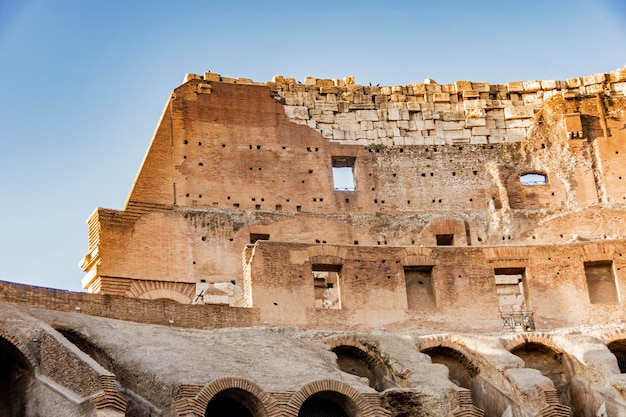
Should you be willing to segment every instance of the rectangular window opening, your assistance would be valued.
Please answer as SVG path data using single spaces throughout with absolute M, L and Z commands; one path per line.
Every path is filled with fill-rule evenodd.
M 404 266 L 404 273 L 407 297 L 407 305 L 409 310 L 426 310 L 435 308 L 435 300 L 432 279 L 432 274 L 433 266 Z
M 525 268 L 495 268 L 494 272 L 496 287 L 496 292 L 498 297 L 500 312 L 520 312 L 529 310 L 526 300 L 526 292 L 524 287 L 525 277 Z
M 590 301 L 592 304 L 605 303 L 615 303 L 619 302 L 619 298 L 614 274 L 612 261 L 595 261 L 593 262 L 584 262 L 584 268 Z
M 436 242 L 437 246 L 453 246 L 454 238 L 454 234 L 442 234 L 440 235 L 436 235 Z
M 315 297 L 315 309 L 341 309 L 340 287 L 341 265 L 318 265 L 312 265 L 312 272 Z
M 265 240 L 269 241 L 270 240 L 270 236 L 269 234 L 251 233 L 250 234 L 250 243 L 253 244 L 260 240 Z
M 356 189 L 354 170 L 355 164 L 355 157 L 343 156 L 332 156 L 332 168 L 334 187 L 335 190 L 344 191 L 355 191 Z

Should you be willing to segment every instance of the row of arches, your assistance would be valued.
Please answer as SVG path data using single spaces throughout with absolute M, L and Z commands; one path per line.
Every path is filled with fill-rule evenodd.
M 592 416 L 596 412 L 589 404 L 589 389 L 578 375 L 584 365 L 566 351 L 548 335 L 534 334 L 524 334 L 504 341 L 504 346 L 507 351 L 523 360 L 524 367 L 537 370 L 553 384 L 559 404 L 569 407 L 571 411 L 571 416 Z M 445 337 L 427 339 L 420 347 L 420 351 L 430 356 L 433 363 L 445 364 L 449 371 L 449 379 L 457 385 L 471 391 L 474 405 L 484 411 L 486 415 L 501 415 L 502 411 L 493 397 L 479 380 L 484 365 L 479 354 L 473 352 Z M 626 333 L 601 337 L 601 341 L 615 357 L 619 373 L 626 373 Z

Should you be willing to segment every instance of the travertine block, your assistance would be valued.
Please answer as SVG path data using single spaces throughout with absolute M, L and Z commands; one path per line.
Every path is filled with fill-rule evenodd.
M 455 82 L 455 87 L 457 92 L 460 93 L 470 90 L 472 90 L 472 85 L 471 81 L 464 80 L 460 80 Z
M 614 82 L 617 82 L 626 81 L 626 67 L 618 69 L 613 73 L 614 75 Z
M 315 103 L 315 108 L 320 110 L 337 112 L 338 110 L 337 103 L 335 102 L 328 102 L 324 100 L 316 100 Z
M 373 125 L 372 121 L 361 121 L 360 124 L 361 130 L 371 130 L 373 129 Z
M 335 115 L 335 123 L 342 125 L 354 124 L 355 125 L 357 124 L 356 115 L 352 112 L 348 112 L 350 113 L 339 113 Z
M 531 119 L 513 119 L 511 120 L 507 120 L 505 123 L 506 128 L 508 129 L 525 128 L 530 127 L 531 123 Z
M 476 91 L 480 93 L 489 93 L 490 91 L 490 87 L 489 83 L 485 82 L 472 82 L 472 90 Z
M 317 80 L 315 77 L 307 76 L 306 78 L 305 76 L 305 80 L 304 84 L 307 86 L 315 86 L 317 82 Z
M 412 84 L 413 90 L 415 95 L 422 95 L 426 93 L 426 85 L 422 83 Z
M 488 143 L 488 141 L 487 136 L 472 136 L 470 139 L 470 143 L 473 144 L 484 144 Z
M 519 142 L 524 141 L 526 140 L 527 130 L 526 128 L 514 128 L 510 129 L 507 129 L 506 133 L 506 137 L 508 142 Z
M 465 122 L 465 127 L 468 128 L 487 126 L 487 119 L 485 118 L 468 118 Z
M 410 101 L 406 103 L 407 105 L 407 109 L 412 112 L 418 112 L 422 109 L 420 107 L 420 103 L 416 101 Z
M 465 100 L 479 99 L 480 97 L 480 93 L 474 90 L 467 90 L 462 92 L 462 98 Z
M 473 127 L 471 130 L 471 134 L 474 136 L 478 136 L 483 135 L 481 136 L 486 136 L 491 134 L 490 129 L 489 129 L 485 127 Z
M 582 85 L 581 80 L 580 78 L 571 78 L 567 79 L 567 88 L 576 88 L 581 86 Z
M 281 75 L 275 75 L 272 80 L 272 81 L 276 83 L 283 84 L 285 83 L 285 80 L 283 76 Z M 207 74 L 212 74 L 209 72 L 205 72 L 205 81 L 207 78 Z
M 599 92 L 603 92 L 604 90 L 603 85 L 601 84 L 594 84 L 586 86 L 586 94 L 589 95 L 595 94 Z
M 347 76 L 345 77 L 344 78 L 344 82 L 346 86 L 350 85 L 354 85 L 355 83 L 355 81 L 354 76 Z
M 446 111 L 442 113 L 442 120 L 445 121 L 461 121 L 465 120 L 465 114 L 464 112 L 456 111 Z
M 620 92 L 625 95 L 626 95 L 626 82 L 618 82 L 620 83 L 616 83 L 612 84 L 612 90 L 616 92 Z
M 464 115 L 465 117 L 464 118 L 470 119 L 485 118 L 487 114 L 486 110 L 482 108 L 475 108 L 477 109 L 472 109 L 465 111 Z
M 463 129 L 465 126 L 465 121 L 441 121 L 437 123 L 441 125 L 443 130 L 445 131 Z
M 504 108 L 504 118 L 508 120 L 508 119 L 529 118 L 534 115 L 534 111 L 533 107 L 527 106 L 509 106 Z
M 541 84 L 539 81 L 535 80 L 529 80 L 523 82 L 523 91 L 527 93 L 530 92 L 535 92 L 541 89 Z
M 509 93 L 513 93 L 520 92 L 524 91 L 524 86 L 522 81 L 517 81 L 519 82 L 511 82 L 507 83 L 507 89 Z
M 606 78 L 606 74 L 604 73 L 598 73 L 596 74 L 589 75 L 587 76 L 583 76 L 582 79 L 583 85 L 587 86 L 595 84 L 601 84 L 605 82 Z
M 301 106 L 294 106 L 286 105 L 282 107 L 284 107 L 285 115 L 288 119 L 292 119 L 309 120 L 309 111 L 307 107 Z

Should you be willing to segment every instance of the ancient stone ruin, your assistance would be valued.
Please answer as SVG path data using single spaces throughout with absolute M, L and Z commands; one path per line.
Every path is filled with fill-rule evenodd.
M 624 304 L 626 251 L 626 67 L 616 71 L 563 80 L 533 80 L 502 85 L 465 81 L 442 85 L 429 78 L 423 83 L 389 87 L 357 85 L 353 77 L 331 80 L 308 77 L 303 83 L 281 76 L 263 83 L 211 73 L 189 74 L 169 99 L 123 210 L 98 208 L 88 219 L 89 250 L 82 262 L 86 294 L 0 282 L 0 416 L 85 416 L 388 417 L 405 416 L 586 417 L 626 415 L 626 333 Z

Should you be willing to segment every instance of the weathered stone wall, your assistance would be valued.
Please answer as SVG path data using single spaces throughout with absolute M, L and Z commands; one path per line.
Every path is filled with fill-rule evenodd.
M 611 274 L 607 278 L 615 288 L 624 288 L 626 281 L 621 271 L 626 251 L 623 241 L 607 243 L 558 245 L 526 247 L 453 248 L 344 247 L 270 242 L 257 242 L 250 260 L 252 305 L 261 310 L 261 321 L 271 325 L 295 325 L 302 328 L 357 329 L 382 328 L 419 328 L 461 331 L 475 330 L 494 331 L 502 328 L 500 297 L 506 289 L 497 285 L 496 270 L 523 270 L 521 295 L 524 299 L 524 310 L 533 311 L 536 329 L 553 329 L 566 326 L 614 322 L 626 319 L 619 303 L 591 303 L 584 267 L 585 262 L 612 261 Z M 314 281 L 312 272 L 316 265 L 333 265 L 340 271 L 339 288 L 341 309 L 315 309 Z M 405 267 L 432 266 L 432 300 L 412 308 L 408 307 Z

